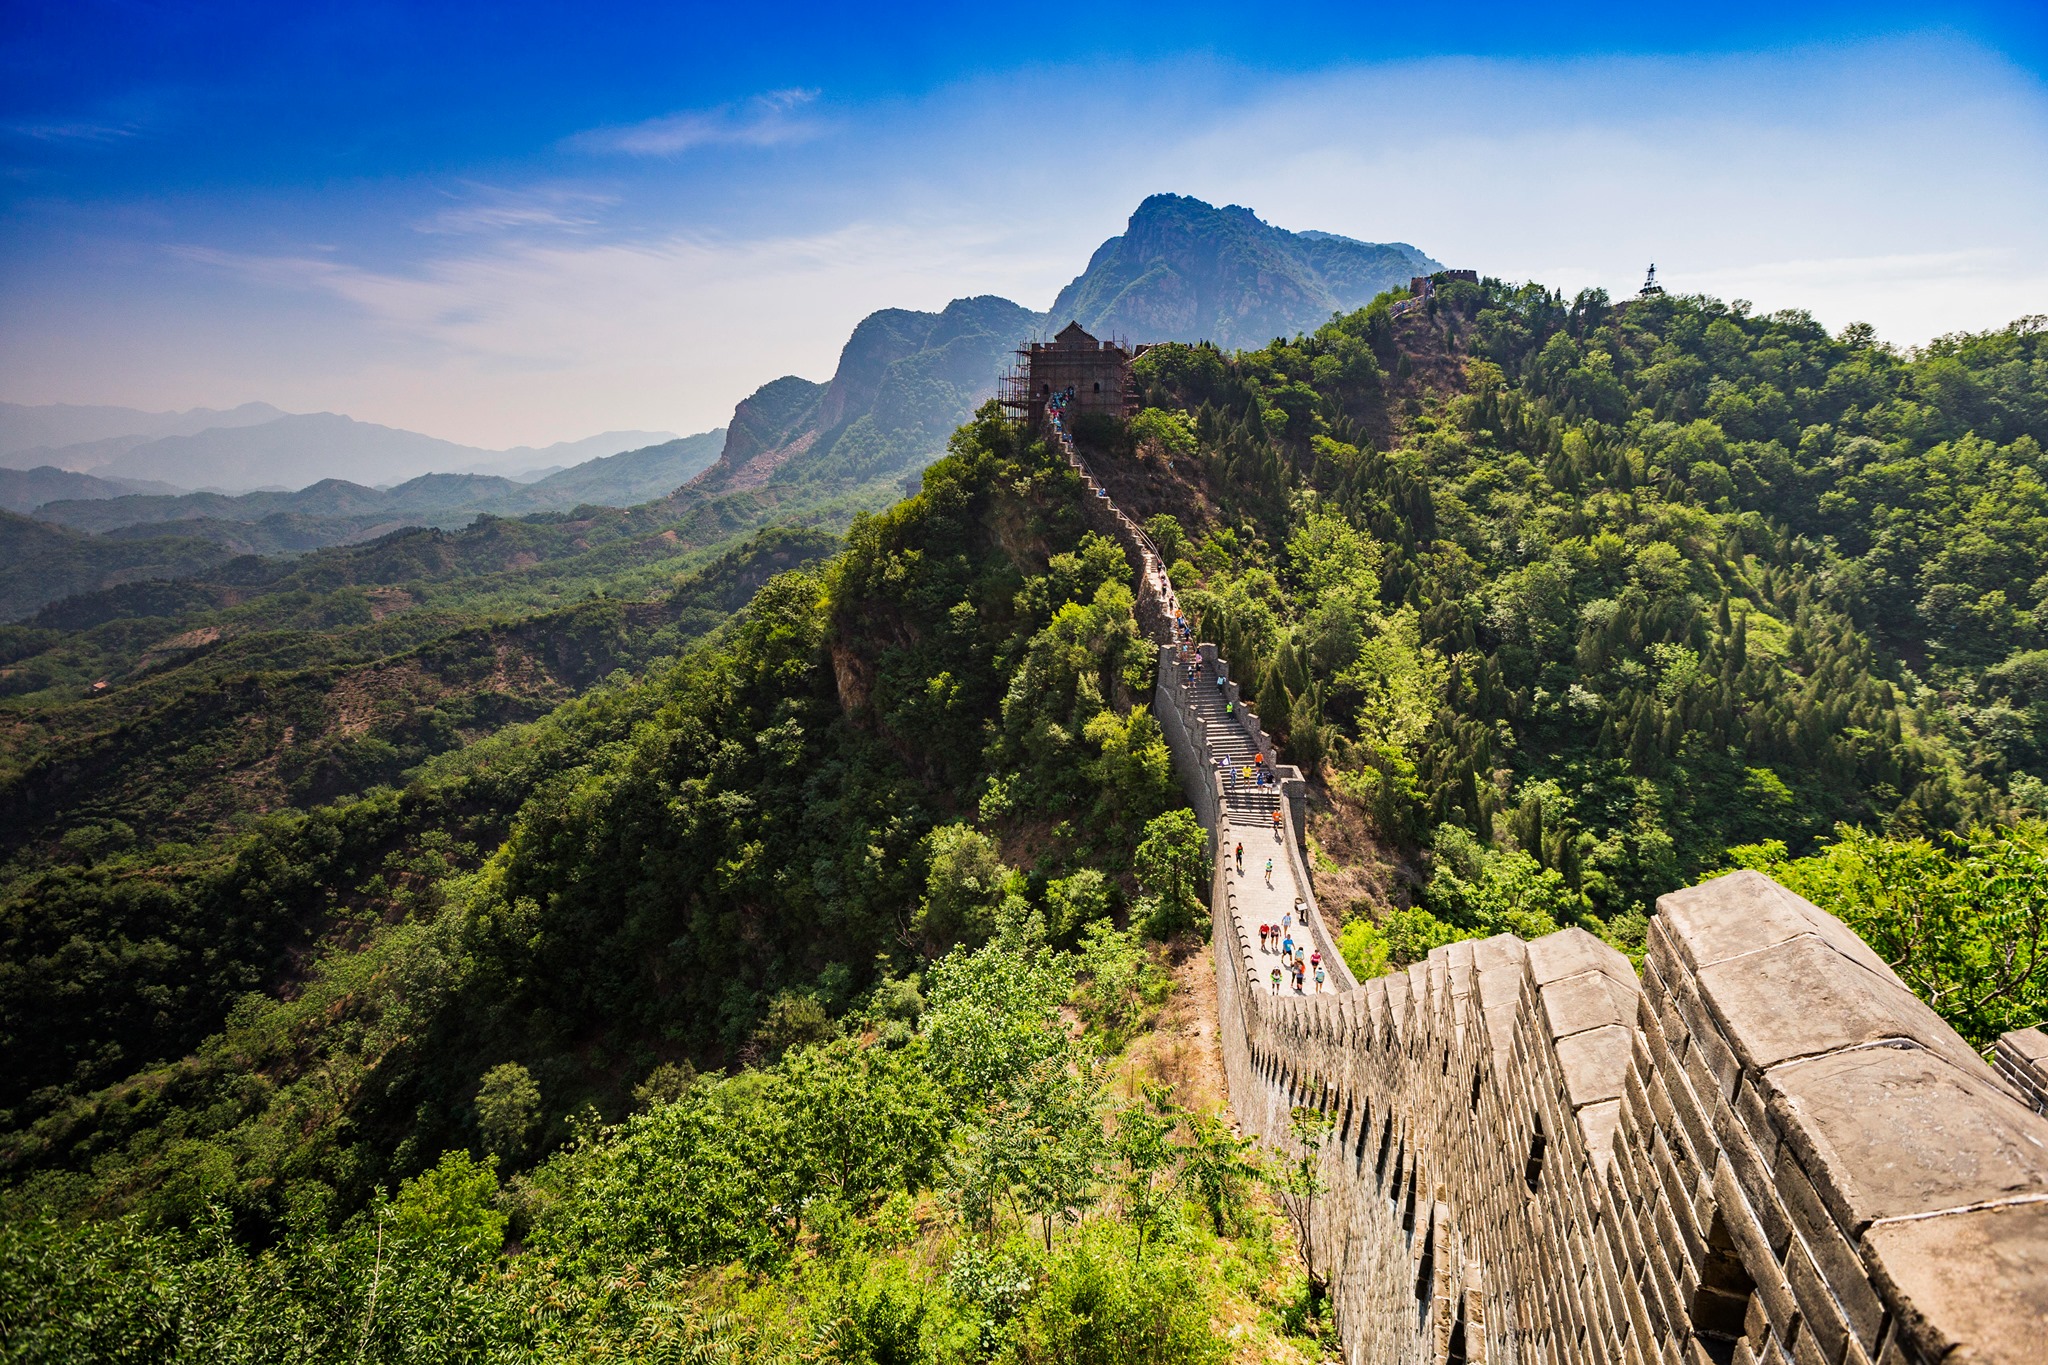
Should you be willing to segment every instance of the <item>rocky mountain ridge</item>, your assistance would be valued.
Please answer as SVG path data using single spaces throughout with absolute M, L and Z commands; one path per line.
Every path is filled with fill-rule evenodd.
M 913 472 L 943 453 L 948 434 L 993 392 L 1015 349 L 1074 320 L 1095 334 L 1145 342 L 1209 340 L 1230 348 L 1316 328 L 1336 312 L 1360 308 L 1379 293 L 1442 266 L 1406 243 L 1376 244 L 1324 232 L 1290 232 L 1265 223 L 1243 206 L 1215 207 L 1197 199 L 1162 193 L 1142 201 L 1122 234 L 1105 242 L 1044 314 L 994 295 L 957 299 L 937 313 L 888 308 L 871 314 L 855 328 L 828 383 L 784 375 L 755 391 L 735 408 L 724 453 L 696 482 L 707 491 L 756 487 L 769 482 L 824 480 L 852 482 Z

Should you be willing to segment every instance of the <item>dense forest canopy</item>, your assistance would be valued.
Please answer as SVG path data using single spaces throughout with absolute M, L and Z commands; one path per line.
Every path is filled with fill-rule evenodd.
M 1206 348 L 1158 347 L 1139 359 L 1149 410 L 1104 444 L 1154 462 L 1193 456 L 1206 496 L 1133 487 L 1180 562 L 1175 581 L 1291 753 L 1322 770 L 1333 796 L 1364 808 L 1389 857 L 1402 860 L 1420 906 L 1459 931 L 1530 930 L 1590 913 L 1627 944 L 1655 895 L 1727 865 L 1730 846 L 1771 839 L 1807 852 L 1843 823 L 1911 838 L 2042 814 L 2048 807 L 2048 651 L 2048 322 L 2038 318 L 1902 355 L 1857 326 L 1834 338 L 1800 312 L 1767 316 L 1704 298 L 1564 299 L 1539 287 L 1444 281 L 1426 305 L 1396 315 L 1391 297 L 1307 335 L 1230 357 Z M 1399 886 L 1382 903 L 1411 955 L 1448 929 L 1416 920 Z
M 532 579 L 406 580 L 448 616 L 386 624 L 352 583 L 299 580 L 261 605 L 186 581 L 72 599 L 0 637 L 23 665 L 1 780 L 34 821 L 10 823 L 0 884 L 0 1021 L 11 1062 L 0 1111 L 0 1350 L 9 1359 L 677 1359 L 895 1361 L 1316 1359 L 1330 1344 L 1314 1245 L 1288 1211 L 1313 1204 L 1313 1164 L 1278 1165 L 1232 1136 L 1204 1056 L 1203 833 L 1177 797 L 1122 549 L 1084 529 L 1075 473 L 991 405 L 960 429 L 915 496 L 845 529 L 716 541 L 684 568 L 628 537 L 611 574 L 568 545 L 554 592 L 507 610 Z M 1168 554 L 1180 594 L 1312 787 L 1311 863 L 1348 957 L 1368 976 L 1464 935 L 1585 925 L 1636 952 L 1656 895 L 1728 866 L 1759 866 L 1850 921 L 1975 1043 L 2042 1017 L 2048 838 L 2048 328 L 2038 319 L 1901 353 L 1868 334 L 1699 298 L 1565 299 L 1537 287 L 1443 281 L 1427 301 L 1395 296 L 1254 352 L 1162 345 L 1140 357 L 1141 413 L 1080 433 L 1095 468 Z M 122 723 L 94 730 L 61 694 L 105 659 L 125 660 Z M 140 665 L 172 624 L 236 626 L 229 648 Z M 385 690 L 367 727 L 322 707 L 374 675 Z M 316 736 L 280 779 L 297 742 L 236 740 L 286 712 Z M 269 783 L 238 808 L 222 766 Z M 206 726 L 169 720 L 194 695 L 214 698 Z

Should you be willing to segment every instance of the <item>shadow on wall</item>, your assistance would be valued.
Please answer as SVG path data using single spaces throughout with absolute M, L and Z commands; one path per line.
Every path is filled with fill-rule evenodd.
M 1318 1107 L 1338 1123 L 1325 1157 L 1332 1202 L 1329 1259 L 1339 1329 L 1351 1360 L 1936 1362 L 1965 1347 L 1971 1361 L 2039 1362 L 2048 1318 L 2048 1122 L 2029 1103 L 2048 1088 L 2028 1029 L 1994 1072 L 1843 923 L 1758 873 L 1740 872 L 1660 899 L 1640 983 L 1622 954 L 1577 928 L 1526 943 L 1509 936 L 1442 947 L 1407 971 L 1337 997 L 1305 1001 L 1246 992 L 1220 962 L 1224 1044 L 1233 1103 L 1243 1127 L 1283 1146 L 1292 1106 Z M 1218 949 L 1238 932 L 1220 899 L 1215 912 Z

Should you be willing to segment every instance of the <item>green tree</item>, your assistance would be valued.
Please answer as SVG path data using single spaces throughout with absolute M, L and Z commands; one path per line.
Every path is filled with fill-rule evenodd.
M 1387 935 L 1367 914 L 1361 913 L 1345 923 L 1338 934 L 1337 947 L 1356 980 L 1363 981 L 1389 974 L 1391 946 Z
M 1148 1244 L 1169 1226 L 1176 1198 L 1172 1171 L 1179 1153 L 1169 1138 L 1179 1123 L 1183 1112 L 1171 1102 L 1171 1087 L 1147 1082 L 1140 1099 L 1118 1111 L 1114 1150 L 1122 1165 L 1120 1184 L 1124 1217 L 1135 1234 L 1136 1260 L 1142 1266 Z
M 1268 1173 L 1268 1181 L 1295 1235 L 1297 1251 L 1302 1261 L 1312 1307 L 1326 1295 L 1326 1287 L 1317 1270 L 1320 1204 L 1327 1193 L 1327 1183 L 1320 1171 L 1320 1153 L 1334 1126 L 1334 1120 L 1322 1111 L 1299 1105 L 1290 1112 L 1289 1133 L 1295 1148 L 1293 1154 L 1275 1161 Z
M 1040 948 L 1015 949 L 994 943 L 972 953 L 959 949 L 932 966 L 927 978 L 927 1002 L 923 1023 L 933 1070 L 956 1104 L 969 1109 L 1011 1097 L 1032 1067 L 1045 1058 L 1067 1056 L 1069 1041 L 1060 1013 L 1073 984 L 1071 961 Z
M 1078 954 L 1079 981 L 1073 1001 L 1094 1035 L 1096 1048 L 1110 1055 L 1122 1049 L 1148 1003 L 1154 1003 L 1171 989 L 1171 977 L 1154 963 L 1135 930 L 1120 932 L 1106 918 L 1089 925 Z
M 495 1160 L 478 1163 L 464 1150 L 445 1152 L 435 1166 L 402 1184 L 384 1223 L 394 1240 L 418 1245 L 445 1238 L 455 1246 L 455 1259 L 472 1275 L 496 1259 L 503 1247 L 508 1218 L 497 1207 L 499 1189 L 494 1170 Z
M 1149 821 L 1135 854 L 1136 876 L 1151 902 L 1145 929 L 1162 940 L 1180 933 L 1198 931 L 1205 894 L 1202 884 L 1208 871 L 1207 836 L 1191 811 L 1184 808 L 1164 813 Z
M 487 1070 L 481 1079 L 475 1099 L 477 1123 L 487 1149 L 508 1164 L 517 1161 L 524 1153 L 532 1137 L 540 1115 L 541 1095 L 536 1081 L 524 1065 L 507 1061 Z
M 815 1184 L 856 1214 L 868 1211 L 894 1190 L 921 1188 L 930 1179 L 945 1140 L 946 1098 L 928 1073 L 921 1044 L 899 1049 L 867 1046 L 849 1038 L 791 1052 L 780 1069 L 787 1084 L 782 1093 L 792 1158 Z
M 1100 1180 L 1104 1145 L 1101 1118 L 1102 1083 L 1096 1060 L 1078 1052 L 1071 1057 L 1051 1056 L 1034 1065 L 1019 1093 L 1016 1111 L 1022 1122 L 1021 1158 L 1015 1171 L 1015 1197 L 1022 1214 L 1040 1219 L 1046 1252 L 1051 1252 L 1055 1222 L 1074 1223 L 1093 1200 Z
M 1005 900 L 1016 892 L 1016 873 L 1001 862 L 995 841 L 967 824 L 951 824 L 934 829 L 927 839 L 929 868 L 919 924 L 928 939 L 939 944 L 962 942 L 976 947 L 995 934 Z
M 1187 1118 L 1189 1141 L 1183 1153 L 1183 1180 L 1209 1214 L 1214 1232 L 1221 1237 L 1236 1220 L 1244 1205 L 1245 1191 L 1261 1170 L 1251 1155 L 1256 1139 L 1237 1136 L 1218 1114 L 1195 1114 Z
M 1097 869 L 1082 868 L 1065 877 L 1052 879 L 1045 887 L 1047 940 L 1056 944 L 1070 944 L 1088 926 L 1109 916 L 1113 907 L 1114 891 L 1110 879 Z

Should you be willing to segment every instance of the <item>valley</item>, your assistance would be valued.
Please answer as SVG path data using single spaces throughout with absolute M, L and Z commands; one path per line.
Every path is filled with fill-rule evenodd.
M 1246 346 L 1159 339 L 1129 362 L 1132 410 L 1032 429 L 992 401 L 996 368 L 1038 323 L 1001 299 L 870 317 L 827 384 L 778 379 L 739 404 L 714 461 L 655 498 L 403 529 L 288 556 L 7 521 L 44 558 L 18 581 L 0 704 L 0 1036 L 14 1062 L 0 1104 L 0 1298 L 39 1305 L 9 1325 L 47 1359 L 278 1334 L 311 1358 L 704 1354 L 878 1360 L 1062 1359 L 1317 1360 L 1338 1350 L 1343 1294 L 1298 1212 L 1320 1198 L 1307 1083 L 1269 1050 L 1320 1053 L 1276 1022 L 1244 1033 L 1210 954 L 1212 877 L 1243 931 L 1312 903 L 1330 991 L 1381 999 L 1462 956 L 1570 939 L 1626 975 L 1654 956 L 1657 897 L 1733 868 L 1764 870 L 1856 929 L 1969 1049 L 2040 1019 L 2048 696 L 2041 682 L 2046 334 L 2032 319 L 1910 352 L 1701 296 L 1624 299 L 1438 275 Z M 1285 788 L 1228 787 L 1248 867 L 1221 876 L 1162 713 L 1156 569 L 1229 689 L 1188 694 L 1193 723 L 1234 767 L 1265 739 Z M 1098 253 L 1100 288 L 1140 318 L 1129 238 Z M 1951 908 L 1932 937 L 1910 908 L 1938 895 Z

